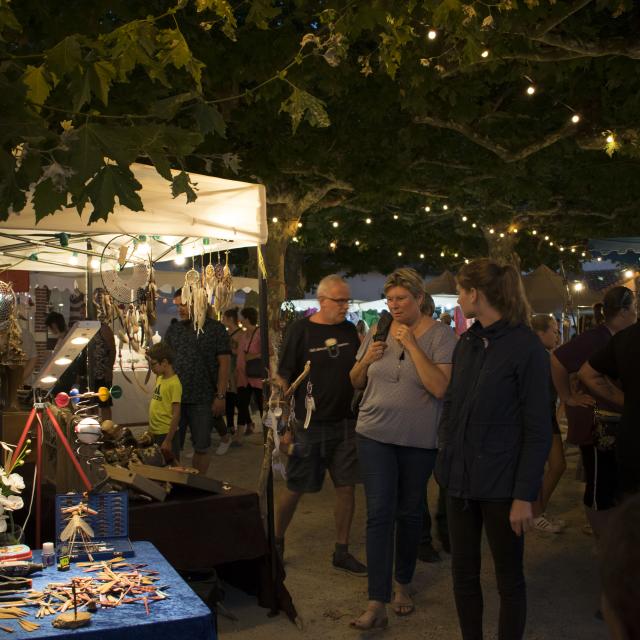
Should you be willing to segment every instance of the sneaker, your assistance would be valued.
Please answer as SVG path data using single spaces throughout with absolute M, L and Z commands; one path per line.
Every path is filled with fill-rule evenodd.
M 360 562 L 352 555 L 348 552 L 338 554 L 334 552 L 332 564 L 335 569 L 345 572 L 358 577 L 366 577 L 368 574 L 366 566 Z
M 546 514 L 541 514 L 543 515 L 553 524 L 554 524 L 563 529 L 567 527 L 567 524 L 565 520 L 558 518 L 553 518 L 549 516 Z
M 441 558 L 438 552 L 433 546 L 431 542 L 420 543 L 418 550 L 418 559 L 424 562 L 431 563 L 436 563 L 441 561 Z
M 544 514 L 543 514 L 533 520 L 534 524 L 534 528 L 538 531 L 545 533 L 551 533 L 555 534 L 559 533 L 563 528 L 547 519 Z
M 220 456 L 225 455 L 228 451 L 231 445 L 231 439 L 229 439 L 225 442 L 226 441 L 221 441 L 216 451 L 216 455 Z

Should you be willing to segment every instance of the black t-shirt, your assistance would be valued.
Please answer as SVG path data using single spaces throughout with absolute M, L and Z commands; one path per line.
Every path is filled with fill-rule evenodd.
M 626 432 L 632 430 L 638 432 L 636 438 L 640 439 L 640 324 L 636 323 L 630 327 L 615 334 L 610 340 L 605 347 L 592 356 L 588 361 L 592 368 L 614 380 L 620 381 L 624 395 L 624 405 L 622 421 Z
M 354 325 L 346 320 L 338 324 L 330 325 L 315 323 L 306 318 L 294 322 L 288 330 L 282 347 L 278 374 L 290 383 L 294 381 L 302 371 L 307 360 L 311 360 L 311 372 L 309 378 L 313 385 L 312 391 L 316 408 L 311 418 L 315 421 L 337 421 L 353 417 L 351 406 L 353 391 L 349 373 L 355 362 L 355 358 L 359 345 L 359 339 Z M 305 401 L 307 384 L 305 380 L 296 390 L 296 417 L 303 421 L 306 414 Z

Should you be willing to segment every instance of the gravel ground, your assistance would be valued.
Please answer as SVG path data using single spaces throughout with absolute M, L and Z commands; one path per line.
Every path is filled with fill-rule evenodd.
M 287 535 L 286 564 L 287 577 L 286 582 L 303 624 L 301 631 L 282 614 L 269 618 L 266 610 L 257 606 L 254 598 L 227 586 L 224 605 L 239 620 L 233 621 L 219 615 L 219 635 L 224 640 L 300 639 L 337 640 L 384 636 L 388 640 L 398 638 L 417 638 L 446 640 L 459 638 L 450 574 L 450 558 L 442 552 L 442 562 L 435 564 L 418 563 L 414 582 L 416 610 L 412 616 L 398 618 L 390 611 L 389 628 L 383 632 L 362 633 L 348 627 L 348 622 L 366 607 L 366 579 L 353 577 L 333 570 L 331 564 L 334 537 L 333 516 L 333 487 L 328 479 L 322 493 L 306 496 L 302 501 Z M 566 531 L 557 535 L 534 533 L 528 535 L 526 545 L 526 569 L 529 605 L 526 638 L 530 640 L 547 640 L 565 638 L 585 640 L 602 640 L 608 637 L 604 623 L 594 619 L 599 597 L 592 536 L 583 533 L 585 519 L 581 504 L 582 484 L 576 480 L 577 449 L 567 451 L 568 469 L 551 502 L 550 513 L 567 521 Z M 255 434 L 244 439 L 243 447 L 232 447 L 225 456 L 215 456 L 208 475 L 247 488 L 256 488 L 262 451 L 261 435 Z M 498 605 L 491 557 L 485 544 L 483 556 L 483 585 L 485 597 L 485 638 L 495 638 Z M 364 562 L 365 520 L 364 495 L 360 486 L 357 492 L 356 513 L 352 529 L 351 551 Z M 430 502 L 435 510 L 437 488 L 433 482 L 429 486 Z M 275 484 L 276 495 L 283 482 L 278 477 Z

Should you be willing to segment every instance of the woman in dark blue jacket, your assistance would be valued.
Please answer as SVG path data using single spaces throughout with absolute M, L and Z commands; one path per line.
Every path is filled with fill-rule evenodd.
M 435 476 L 446 491 L 455 599 L 463 640 L 481 640 L 483 604 L 480 582 L 481 538 L 485 528 L 495 566 L 500 600 L 499 640 L 518 640 L 523 637 L 526 617 L 526 593 L 523 569 L 524 534 L 533 524 L 532 503 L 537 499 L 551 442 L 551 428 L 549 412 L 549 359 L 541 343 L 528 326 L 530 313 L 519 274 L 513 266 L 502 266 L 487 259 L 480 259 L 462 267 L 457 276 L 459 303 L 465 316 L 477 320 L 458 342 L 453 357 L 452 377 L 445 399 L 439 434 L 439 450 Z

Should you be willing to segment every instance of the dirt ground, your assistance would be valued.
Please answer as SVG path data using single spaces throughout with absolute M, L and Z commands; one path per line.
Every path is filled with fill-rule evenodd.
M 302 632 L 282 614 L 269 619 L 266 610 L 257 606 L 255 599 L 227 586 L 224 605 L 239 621 L 233 621 L 222 616 L 218 617 L 219 635 L 224 640 L 292 639 L 337 640 L 382 636 L 388 640 L 399 638 L 417 638 L 445 640 L 460 638 L 452 592 L 450 558 L 443 552 L 441 563 L 427 564 L 419 561 L 414 581 L 416 610 L 412 616 L 398 618 L 389 610 L 389 628 L 383 632 L 362 633 L 348 627 L 348 623 L 365 608 L 367 596 L 367 578 L 357 578 L 334 571 L 330 563 L 334 540 L 333 513 L 333 488 L 328 478 L 321 493 L 307 496 L 302 501 L 287 535 L 285 556 L 287 576 L 286 583 L 303 623 Z M 526 569 L 528 592 L 528 619 L 526 636 L 528 640 L 553 640 L 563 638 L 586 640 L 602 640 L 608 637 L 604 623 L 593 618 L 599 599 L 593 537 L 582 532 L 585 520 L 581 504 L 582 483 L 576 480 L 577 449 L 568 449 L 567 455 L 568 468 L 554 496 L 549 510 L 552 515 L 566 520 L 568 526 L 564 533 L 556 535 L 536 533 L 528 534 L 526 544 Z M 256 489 L 262 452 L 261 435 L 255 434 L 245 439 L 242 447 L 232 447 L 225 456 L 215 456 L 208 475 L 247 488 Z M 497 598 L 491 558 L 485 544 L 483 559 L 483 586 L 485 598 L 485 639 L 496 638 Z M 351 551 L 365 562 L 365 505 L 362 487 L 358 487 Z M 437 488 L 432 480 L 429 489 L 429 500 L 435 511 Z M 275 484 L 276 495 L 283 482 L 279 477 Z

